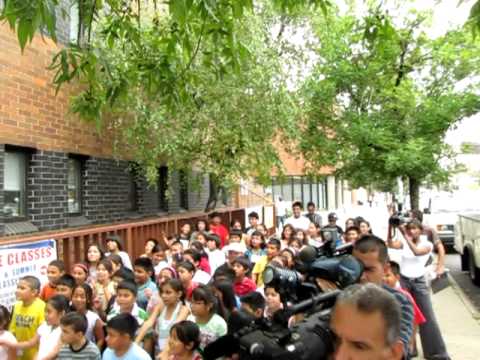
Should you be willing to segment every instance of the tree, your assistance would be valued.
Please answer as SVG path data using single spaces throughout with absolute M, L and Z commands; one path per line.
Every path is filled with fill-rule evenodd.
M 425 181 L 437 183 L 447 182 L 454 168 L 445 166 L 445 159 L 452 159 L 453 150 L 443 142 L 447 130 L 463 117 L 476 113 L 480 107 L 480 102 L 476 93 L 478 88 L 479 50 L 465 31 L 450 31 L 445 36 L 432 40 L 426 37 L 422 29 L 425 16 L 421 14 L 410 14 L 407 19 L 394 19 L 378 5 L 363 20 L 350 15 L 321 19 L 315 23 L 318 46 L 319 61 L 303 88 L 306 112 L 300 149 L 313 168 L 323 165 L 335 166 L 338 175 L 350 181 L 353 186 L 372 186 L 393 189 L 398 177 L 408 180 L 412 208 L 418 208 L 420 184 Z
M 68 81 L 82 84 L 80 92 L 71 99 L 72 110 L 85 120 L 94 122 L 100 131 L 108 131 L 109 136 L 113 136 L 117 154 L 129 153 L 154 184 L 159 163 L 163 163 L 176 170 L 199 169 L 220 179 L 223 185 L 230 185 L 241 177 L 255 176 L 265 180 L 273 168 L 282 168 L 273 141 L 278 134 L 293 127 L 297 108 L 294 96 L 286 88 L 287 75 L 281 62 L 291 54 L 279 52 L 279 43 L 272 40 L 271 27 L 281 21 L 282 17 L 298 14 L 301 8 L 319 5 L 325 11 L 328 0 L 284 0 L 256 1 L 254 7 L 253 0 L 173 0 L 168 2 L 131 0 L 70 0 L 79 13 L 78 42 L 62 48 L 53 59 L 54 83 L 58 89 Z M 17 33 L 22 50 L 41 28 L 56 40 L 55 8 L 61 5 L 62 0 L 6 0 L 0 20 L 6 20 Z

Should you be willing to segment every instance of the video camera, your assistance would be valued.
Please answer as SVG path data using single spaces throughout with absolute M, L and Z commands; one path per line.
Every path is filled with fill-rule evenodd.
M 296 360 L 326 359 L 333 351 L 333 338 L 329 329 L 330 313 L 340 290 L 323 293 L 317 283 L 316 279 L 324 279 L 336 284 L 338 288 L 342 289 L 352 284 L 357 283 L 363 271 L 363 266 L 351 254 L 352 246 L 335 247 L 335 242 L 333 238 L 321 247 L 317 248 L 310 246 L 305 247 L 299 254 L 299 260 L 294 271 L 292 270 L 268 265 L 263 274 L 264 284 L 274 287 L 280 294 L 285 308 L 276 312 L 271 321 L 264 320 L 260 321 L 250 318 L 245 319 L 245 323 L 232 333 L 221 338 L 207 346 L 204 351 L 204 358 L 208 360 L 236 354 L 243 360 L 257 359 Z M 288 320 L 295 314 L 304 314 L 304 319 L 292 327 L 288 328 Z
M 411 221 L 412 221 L 412 219 L 407 212 L 403 213 L 401 212 L 397 212 L 389 218 L 389 224 L 394 227 L 398 227 L 399 226 L 407 223 Z

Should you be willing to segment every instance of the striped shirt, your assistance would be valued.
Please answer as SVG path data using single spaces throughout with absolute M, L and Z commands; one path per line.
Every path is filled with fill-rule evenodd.
M 75 350 L 69 345 L 65 345 L 61 348 L 59 353 L 56 359 L 59 360 L 69 360 L 73 359 L 74 360 L 78 359 L 85 360 L 100 360 L 101 358 L 100 352 L 96 345 L 89 341 L 86 341 L 85 345 L 79 349 Z
M 400 337 L 402 342 L 404 346 L 404 354 L 408 354 L 409 344 L 413 333 L 414 315 L 413 305 L 406 296 L 397 290 L 389 287 L 390 286 L 383 285 L 383 288 L 393 295 L 397 301 L 400 305 L 401 311 L 401 320 Z

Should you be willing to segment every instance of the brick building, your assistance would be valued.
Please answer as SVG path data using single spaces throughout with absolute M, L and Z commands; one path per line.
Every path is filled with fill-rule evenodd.
M 38 231 L 62 229 L 71 227 L 149 217 L 182 212 L 204 210 L 207 201 L 209 186 L 208 178 L 204 176 L 199 187 L 193 187 L 190 181 L 180 181 L 182 175 L 160 166 L 157 187 L 148 186 L 146 180 L 136 174 L 128 160 L 113 158 L 112 147 L 106 136 L 99 135 L 94 126 L 81 121 L 68 112 L 68 100 L 73 88 L 65 87 L 55 96 L 55 90 L 51 84 L 52 74 L 47 68 L 58 48 L 51 40 L 37 35 L 32 43 L 21 53 L 15 34 L 4 24 L 0 24 L 0 210 L 0 236 L 12 235 Z M 59 46 L 73 37 L 75 25 L 67 19 L 58 16 Z M 166 194 L 166 180 L 169 175 L 172 179 L 172 188 L 170 194 Z
M 109 136 L 100 135 L 92 125 L 79 120 L 68 111 L 69 97 L 75 92 L 72 87 L 64 86 L 56 96 L 51 82 L 53 73 L 47 69 L 60 45 L 76 38 L 76 21 L 61 16 L 59 11 L 57 26 L 59 45 L 44 37 L 37 35 L 32 43 L 21 53 L 16 36 L 5 24 L 0 24 L 0 210 L 0 237 L 33 232 L 64 229 L 92 224 L 104 224 L 142 218 L 163 216 L 167 214 L 200 211 L 205 208 L 209 191 L 209 180 L 205 175 L 199 187 L 193 187 L 191 181 L 184 181 L 183 174 L 172 172 L 165 167 L 159 166 L 159 179 L 156 187 L 149 186 L 144 178 L 137 175 L 127 159 L 114 159 Z M 287 182 L 280 183 L 274 176 L 267 196 L 281 194 L 287 200 L 314 201 L 321 208 L 336 208 L 344 202 L 343 183 L 335 180 L 326 169 L 324 178 L 312 180 L 303 176 L 303 163 L 282 153 L 287 172 Z M 234 198 L 237 205 L 243 207 L 257 206 L 263 200 L 255 195 L 252 201 L 242 202 L 242 198 L 250 198 L 251 193 L 240 190 Z M 171 175 L 172 188 L 169 197 L 166 192 L 166 178 Z

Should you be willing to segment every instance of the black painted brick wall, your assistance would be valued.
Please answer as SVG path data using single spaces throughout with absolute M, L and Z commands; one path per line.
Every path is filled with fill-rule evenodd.
M 89 157 L 85 159 L 83 166 L 82 202 L 82 214 L 93 223 L 106 223 L 134 218 L 163 215 L 164 213 L 158 206 L 158 193 L 156 187 L 149 187 L 145 179 L 141 178 L 136 178 L 137 210 L 133 211 L 129 199 L 132 178 L 127 161 Z M 41 150 L 32 153 L 28 166 L 26 194 L 27 198 L 27 215 L 30 221 L 42 231 L 59 229 L 68 227 L 67 179 L 68 175 L 68 154 Z M 204 177 L 200 188 L 189 187 L 189 211 L 203 210 L 208 196 L 208 178 Z M 172 172 L 172 193 L 169 199 L 169 208 L 168 213 L 174 213 L 185 210 L 179 208 L 178 173 Z M 0 210 L 3 210 L 3 177 L 4 145 L 0 143 Z M 0 236 L 4 235 L 4 224 L 3 213 L 0 211 Z
M 27 173 L 27 214 L 31 222 L 41 230 L 50 230 L 62 228 L 67 226 L 67 188 L 68 156 L 64 153 L 39 150 L 32 154 Z
M 115 221 L 127 218 L 134 214 L 129 198 L 129 193 L 131 186 L 131 177 L 129 173 L 129 164 L 125 161 L 117 161 L 110 159 L 88 158 L 84 164 L 83 209 L 83 214 L 91 221 L 95 223 L 104 223 L 110 221 Z

